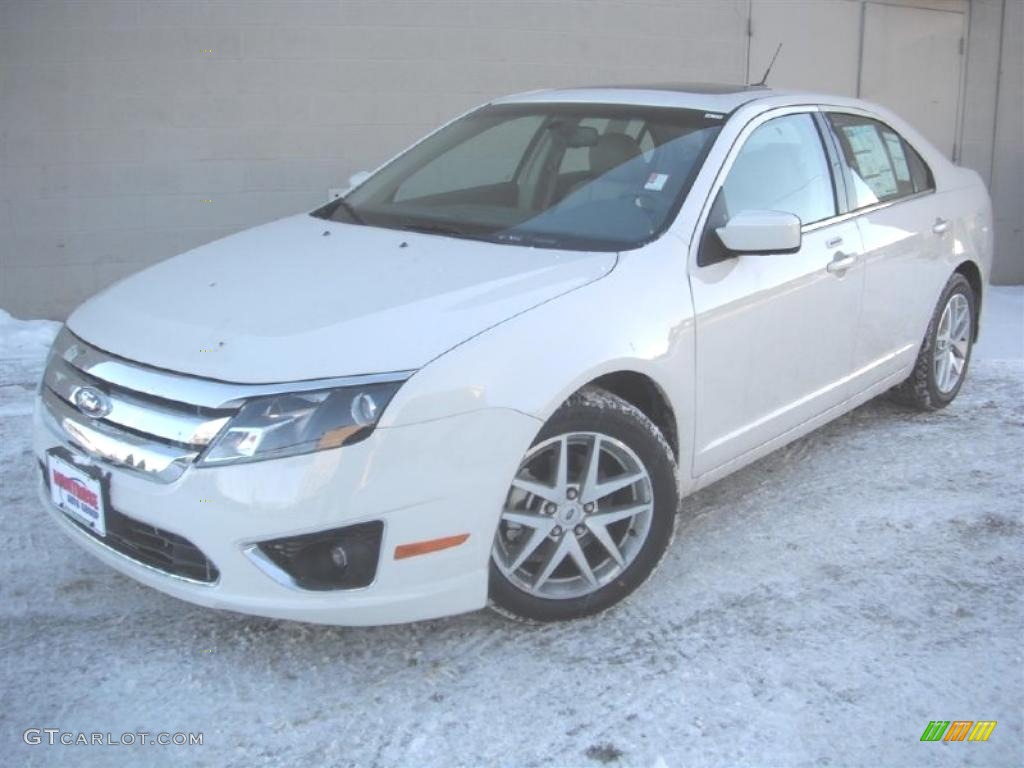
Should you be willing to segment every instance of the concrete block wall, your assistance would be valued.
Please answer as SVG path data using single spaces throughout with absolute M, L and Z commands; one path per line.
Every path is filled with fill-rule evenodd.
M 86 296 L 149 264 L 243 228 L 317 206 L 354 171 L 375 166 L 442 121 L 493 96 L 533 88 L 607 82 L 686 81 L 744 82 L 747 70 L 750 0 L 85 0 L 0 0 L 0 307 L 20 316 L 61 318 Z M 984 130 L 979 130 L 977 157 L 985 157 Z
M 599 2 L 404 2 L 137 0 L 0 2 L 0 306 L 16 315 L 62 317 L 81 300 L 126 274 L 217 237 L 325 202 L 328 187 L 342 186 L 351 172 L 376 165 L 440 122 L 497 94 L 554 85 L 689 78 L 736 81 L 745 73 L 747 0 L 667 3 Z

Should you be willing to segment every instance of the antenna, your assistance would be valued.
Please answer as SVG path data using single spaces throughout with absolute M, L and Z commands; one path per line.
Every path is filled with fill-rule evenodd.
M 761 80 L 753 85 L 760 86 L 765 86 L 769 75 L 778 55 L 782 48 L 782 43 L 780 42 L 764 74 Z

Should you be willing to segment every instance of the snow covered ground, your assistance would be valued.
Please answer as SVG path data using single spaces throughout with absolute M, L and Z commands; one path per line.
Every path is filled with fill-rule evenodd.
M 921 415 L 878 400 L 687 500 L 687 519 L 660 572 L 622 607 L 598 619 L 538 628 L 515 625 L 486 612 L 408 626 L 349 630 L 264 620 L 196 608 L 143 587 L 106 569 L 60 537 L 37 507 L 29 434 L 30 401 L 54 324 L 18 322 L 0 314 L 0 522 L 0 645 L 2 649 L 0 745 L 6 765 L 109 765 L 596 766 L 1018 766 L 1024 764 L 1024 601 L 1024 289 L 993 289 L 986 310 L 984 336 L 961 397 L 946 411 Z M 77 732 L 203 731 L 204 746 L 26 746 L 21 733 L 31 727 Z M 921 743 L 921 732 L 933 720 L 998 720 L 989 743 Z

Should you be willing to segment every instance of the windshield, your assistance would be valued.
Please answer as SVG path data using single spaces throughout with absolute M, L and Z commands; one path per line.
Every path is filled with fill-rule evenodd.
M 611 250 L 632 249 L 659 236 L 671 223 L 721 125 L 724 115 L 683 109 L 591 104 L 519 104 L 486 106 L 454 122 L 403 153 L 346 196 L 313 213 L 317 216 L 343 222 L 553 248 Z

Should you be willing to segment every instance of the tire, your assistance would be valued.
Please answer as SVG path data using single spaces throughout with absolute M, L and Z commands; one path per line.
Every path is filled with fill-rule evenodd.
M 902 404 L 924 411 L 933 411 L 946 407 L 955 399 L 966 378 L 972 350 L 977 318 L 976 310 L 977 299 L 971 286 L 963 275 L 955 272 L 945 287 L 931 319 L 912 372 L 908 379 L 891 391 L 892 398 Z M 956 307 L 966 307 L 965 321 L 966 327 L 963 331 L 963 340 L 948 341 L 952 331 L 959 335 L 959 328 L 946 328 L 946 312 L 951 319 L 956 313 Z M 945 369 L 940 362 L 939 357 L 946 357 L 956 361 L 950 364 L 955 374 L 955 382 L 943 373 Z
M 569 620 L 597 614 L 616 604 L 644 583 L 658 566 L 674 535 L 679 499 L 674 454 L 659 430 L 638 408 L 602 389 L 590 386 L 573 395 L 544 425 L 513 479 L 492 548 L 489 589 L 491 608 L 508 617 L 537 622 Z M 595 454 L 598 458 L 596 471 L 590 472 Z

